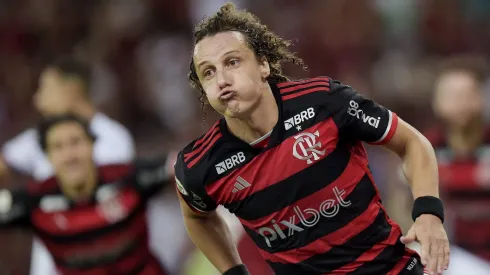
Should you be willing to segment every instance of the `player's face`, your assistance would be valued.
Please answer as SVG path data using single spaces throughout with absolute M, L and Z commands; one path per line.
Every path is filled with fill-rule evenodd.
M 482 90 L 481 92 L 477 81 L 470 75 L 464 72 L 450 72 L 441 76 L 436 83 L 435 88 L 435 95 L 434 108 L 437 115 L 450 125 L 458 127 L 464 127 L 468 125 L 474 120 L 482 116 L 483 109 L 483 105 Z
M 34 105 L 41 114 L 45 116 L 62 114 L 68 112 L 71 107 L 72 102 L 69 84 L 56 69 L 49 68 L 44 70 L 41 74 L 39 82 L 39 86 L 34 96 Z
M 66 186 L 73 186 L 85 183 L 87 175 L 91 175 L 95 166 L 93 160 L 93 143 L 92 139 L 88 137 L 83 128 L 77 122 L 64 122 L 52 127 L 48 132 L 46 138 L 46 142 L 47 146 L 46 151 L 50 161 L 53 165 L 56 174 L 61 183 Z
M 266 61 L 259 61 L 253 51 L 248 45 L 243 35 L 238 32 L 223 32 L 215 35 L 202 39 L 195 47 L 193 56 L 197 74 L 211 106 L 217 111 L 227 117 L 245 117 L 257 106 L 260 101 L 262 94 L 264 85 L 267 85 L 266 79 L 270 72 L 268 62 Z

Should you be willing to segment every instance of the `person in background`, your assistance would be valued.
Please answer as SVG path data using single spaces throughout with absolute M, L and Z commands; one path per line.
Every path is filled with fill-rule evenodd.
M 71 112 L 85 119 L 90 122 L 90 128 L 98 137 L 94 147 L 94 161 L 98 165 L 130 163 L 135 158 L 135 148 L 133 138 L 127 129 L 118 122 L 110 118 L 97 110 L 90 100 L 89 91 L 91 84 L 91 72 L 90 67 L 75 58 L 68 56 L 62 56 L 46 66 L 40 75 L 39 87 L 34 96 L 34 107 L 45 117 Z M 45 180 L 53 175 L 53 168 L 37 141 L 39 134 L 35 128 L 29 128 L 4 144 L 1 151 L 0 164 L 0 177 L 6 179 L 12 169 L 40 181 Z M 31 256 L 31 275 L 53 275 L 54 267 L 53 261 L 46 249 L 38 240 L 34 239 Z
M 482 57 L 465 55 L 453 57 L 444 61 L 441 65 L 434 87 L 433 109 L 436 116 L 440 121 L 439 125 L 424 133 L 434 146 L 439 166 L 441 193 L 447 206 L 448 228 L 448 234 L 453 245 L 452 263 L 446 274 L 463 274 L 482 275 L 487 274 L 490 269 L 490 163 L 490 129 L 484 121 L 484 84 L 488 77 L 488 69 Z
M 98 165 L 93 161 L 94 147 L 97 136 L 92 133 L 87 122 L 79 117 L 67 114 L 48 118 L 41 123 L 38 130 L 39 144 L 54 167 L 54 177 L 14 190 L 0 189 L 0 227 L 21 226 L 33 228 L 37 236 L 41 239 L 56 263 L 57 272 L 51 274 L 74 275 L 106 274 L 151 275 L 162 275 L 166 274 L 161 265 L 150 251 L 145 211 L 148 199 L 174 181 L 173 165 L 175 157 L 170 154 L 159 160 L 143 160 L 130 164 Z

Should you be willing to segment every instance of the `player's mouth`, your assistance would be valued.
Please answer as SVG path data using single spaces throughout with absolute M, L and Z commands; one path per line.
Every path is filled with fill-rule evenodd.
M 232 98 L 236 95 L 236 92 L 234 91 L 225 91 L 221 93 L 219 97 L 220 100 L 224 101 L 228 100 Z

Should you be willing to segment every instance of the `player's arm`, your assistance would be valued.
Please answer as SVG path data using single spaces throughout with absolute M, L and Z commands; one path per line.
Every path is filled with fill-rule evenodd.
M 131 182 L 136 184 L 136 188 L 144 198 L 149 198 L 157 194 L 167 186 L 173 183 L 175 178 L 173 165 L 174 166 L 176 157 L 176 153 L 169 153 L 163 157 L 150 159 L 140 159 L 135 161 L 135 171 Z
M 194 186 L 185 181 L 186 178 L 178 162 L 176 163 L 176 183 L 180 202 L 185 224 L 190 237 L 195 244 L 218 270 L 220 273 L 228 275 L 245 275 L 249 274 L 246 268 L 241 261 L 230 231 L 226 223 L 215 210 L 217 206 L 198 186 Z
M 339 132 L 355 139 L 377 144 L 381 144 L 399 155 L 403 161 L 403 169 L 411 187 L 415 199 L 412 213 L 412 217 L 415 222 L 413 226 L 401 240 L 406 244 L 415 241 L 419 241 L 422 248 L 422 263 L 427 267 L 428 271 L 441 273 L 443 269 L 447 269 L 449 262 L 449 245 L 447 236 L 442 225 L 444 214 L 442 202 L 439 198 L 437 162 L 434 151 L 429 141 L 419 132 L 387 109 L 360 95 L 351 88 L 336 82 L 332 81 L 332 86 L 331 98 L 336 102 L 334 119 L 339 128 Z
M 377 104 L 373 101 L 364 97 L 353 89 L 336 81 L 332 81 L 332 90 L 329 96 L 335 109 L 334 119 L 340 130 L 338 130 L 346 136 L 373 144 L 383 145 L 400 156 L 403 161 L 403 170 L 409 181 L 414 198 L 426 196 L 439 197 L 438 186 L 438 175 L 437 162 L 433 148 L 429 141 L 419 132 L 401 119 L 394 113 L 384 107 Z
M 9 173 L 9 168 L 4 159 L 1 155 L 0 157 L 0 182 L 5 181 L 8 179 Z
M 30 212 L 29 203 L 29 199 L 27 193 L 23 190 L 16 190 L 0 189 L 0 228 L 15 226 L 25 226 L 29 224 L 29 216 Z
M 36 152 L 37 140 L 37 132 L 33 129 L 28 129 L 6 142 L 1 148 L 0 165 L 0 181 L 6 180 L 12 169 L 18 172 L 25 174 L 32 175 L 33 169 L 33 162 L 35 158 L 32 153 Z
M 196 213 L 185 201 L 179 194 L 184 221 L 189 235 L 194 243 L 203 253 L 214 266 L 223 274 L 247 274 L 239 257 L 237 249 L 230 231 L 226 223 L 225 222 L 216 211 L 209 213 Z M 235 268 L 239 269 L 241 273 L 231 273 L 231 268 Z M 224 273 L 228 271 L 230 273 Z

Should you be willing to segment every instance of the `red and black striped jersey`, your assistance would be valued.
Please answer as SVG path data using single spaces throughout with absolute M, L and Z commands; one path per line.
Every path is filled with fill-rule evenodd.
M 490 260 L 490 210 L 490 166 L 490 129 L 485 129 L 482 143 L 472 152 L 464 156 L 458 156 L 448 143 L 443 129 L 435 127 L 425 133 L 426 137 L 430 140 L 435 150 L 439 169 L 439 177 L 441 188 L 441 195 L 444 200 L 446 208 L 446 223 L 448 226 L 448 234 L 452 243 L 469 251 L 487 260 Z
M 168 165 L 161 162 L 139 162 L 133 165 L 112 165 L 98 167 L 99 182 L 91 199 L 83 203 L 76 203 L 64 196 L 55 177 L 40 183 L 29 184 L 27 189 L 14 191 L 2 190 L 0 196 L 0 225 L 7 226 L 22 225 L 32 228 L 43 242 L 53 258 L 59 273 L 65 275 L 133 274 L 144 275 L 160 275 L 165 274 L 161 265 L 151 253 L 149 247 L 145 209 L 147 200 L 169 182 L 173 182 L 172 173 L 168 173 Z
M 176 164 L 177 187 L 185 201 L 196 211 L 203 212 L 214 211 L 218 205 L 222 205 L 237 216 L 248 234 L 257 246 L 262 256 L 277 274 L 398 274 L 411 265 L 410 260 L 417 262 L 417 255 L 406 248 L 399 240 L 401 233 L 399 226 L 389 219 L 382 205 L 368 166 L 367 156 L 361 141 L 377 144 L 387 143 L 395 133 L 398 119 L 396 114 L 366 98 L 351 88 L 327 77 L 309 79 L 276 84 L 270 83 L 279 108 L 279 120 L 262 146 L 247 144 L 230 133 L 224 119 L 219 120 L 208 132 L 185 147 L 178 157 Z M 422 274 L 421 265 L 417 264 L 417 270 Z

